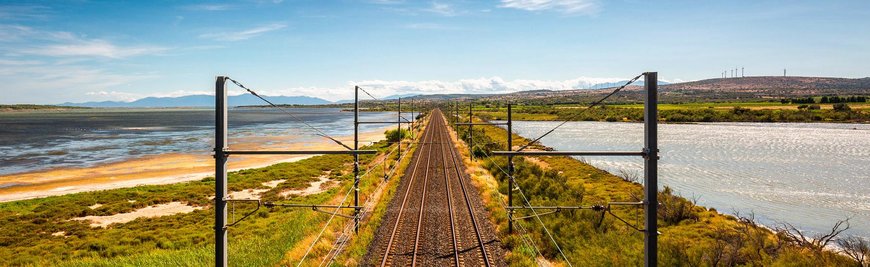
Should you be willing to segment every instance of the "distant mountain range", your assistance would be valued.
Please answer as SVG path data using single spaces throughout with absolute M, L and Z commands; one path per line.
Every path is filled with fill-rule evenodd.
M 411 93 L 407 94 L 401 94 L 386 96 L 388 97 L 379 98 L 379 100 L 395 100 L 399 98 L 412 98 L 420 96 L 424 96 L 420 94 Z M 353 103 L 353 99 L 348 99 L 346 100 L 339 100 L 332 103 L 336 104 L 342 104 Z M 369 96 L 362 94 L 360 95 L 361 101 L 366 101 L 371 100 L 371 97 L 367 97 Z
M 600 83 L 592 85 L 589 89 L 598 89 L 611 88 L 621 86 L 627 83 L 629 81 L 627 80 L 621 80 L 623 81 L 612 82 Z M 636 81 L 631 84 L 633 86 L 642 86 L 644 85 L 644 81 Z M 658 85 L 662 86 L 663 85 L 667 85 L 672 84 L 664 81 L 663 81 L 658 81 Z
M 870 78 L 789 77 L 775 76 L 756 76 L 758 77 L 720 78 L 678 83 L 659 82 L 659 101 L 668 102 L 701 101 L 728 101 L 745 99 L 802 97 L 828 95 L 870 95 Z M 597 84 L 588 89 L 552 90 L 531 90 L 502 94 L 443 94 L 414 96 L 412 99 L 425 102 L 433 102 L 459 100 L 471 100 L 501 102 L 508 101 L 535 104 L 573 103 L 594 101 L 609 93 L 616 87 L 624 84 L 628 81 Z M 633 102 L 644 101 L 643 82 L 639 81 L 632 84 L 608 100 L 612 102 Z
M 866 93 L 870 86 L 870 78 L 859 78 L 855 79 L 849 78 L 817 77 L 811 77 L 757 76 L 755 77 L 729 78 L 720 78 L 673 84 L 661 87 L 664 89 L 672 91 L 689 90 L 701 90 L 731 92 L 751 92 L 775 94 L 779 93 L 794 94 L 805 93 L 805 94 L 846 93 Z
M 59 104 L 61 106 L 86 107 L 96 107 L 105 108 L 112 107 L 135 108 L 162 107 L 214 107 L 214 96 L 208 95 L 187 95 L 189 96 L 171 97 L 150 97 L 144 98 L 130 102 L 118 101 L 109 101 L 74 103 L 70 102 Z M 263 96 L 267 99 L 277 105 L 315 105 L 338 104 L 353 103 L 353 100 L 342 100 L 334 102 L 315 97 L 301 96 Z M 256 97 L 249 94 L 234 96 L 230 96 L 228 100 L 230 106 L 246 106 L 269 105 Z M 399 98 L 405 98 L 419 96 L 419 94 L 400 94 L 385 97 L 381 100 L 393 100 Z M 360 96 L 362 100 L 370 100 L 369 97 Z
M 79 103 L 67 103 L 59 104 L 63 106 L 92 107 L 128 107 L 133 108 L 156 107 L 213 107 L 215 104 L 214 96 L 208 95 L 189 95 L 178 97 L 149 97 L 130 102 L 114 101 L 91 102 Z M 331 104 L 334 103 L 320 98 L 304 96 L 263 96 L 275 104 L 294 105 L 314 105 Z M 267 105 L 268 104 L 253 95 L 247 94 L 228 97 L 228 105 L 233 106 Z
M 737 99 L 791 97 L 829 95 L 870 95 L 870 78 L 791 77 L 773 76 L 758 76 L 760 77 L 719 78 L 680 83 L 659 82 L 660 97 L 662 101 L 730 100 Z M 627 80 L 618 82 L 594 84 L 590 89 L 553 90 L 532 90 L 503 94 L 435 94 L 431 95 L 409 94 L 400 94 L 379 98 L 383 100 L 393 100 L 400 98 L 418 101 L 441 101 L 459 99 L 472 99 L 502 101 L 528 101 L 544 103 L 553 103 L 587 101 L 607 93 L 615 87 L 625 84 Z M 110 101 L 78 103 L 63 103 L 62 106 L 90 107 L 210 107 L 214 106 L 214 97 L 209 95 L 192 95 L 177 97 L 149 97 L 130 102 Z M 304 96 L 269 96 L 265 97 L 276 104 L 293 105 L 323 105 L 352 103 L 353 100 L 328 101 L 320 98 Z M 636 101 L 642 99 L 641 90 L 644 82 L 638 80 L 613 99 L 621 101 Z M 252 95 L 229 96 L 229 106 L 244 106 L 267 105 L 263 101 Z M 371 97 L 360 95 L 360 100 L 371 101 Z

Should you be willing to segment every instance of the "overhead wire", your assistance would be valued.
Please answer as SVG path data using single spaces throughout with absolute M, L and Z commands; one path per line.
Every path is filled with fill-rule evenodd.
M 544 257 L 541 251 L 534 242 L 529 235 L 525 227 L 522 224 L 518 223 L 516 224 L 520 227 L 521 233 L 520 238 L 526 246 L 532 248 L 538 256 Z M 500 201 L 498 202 L 504 210 L 509 212 L 510 210 L 505 202 L 503 198 L 496 198 Z M 495 163 L 489 155 L 486 155 L 491 162 L 496 165 Z M 479 145 L 475 145 L 475 147 L 481 148 Z
M 318 242 L 322 235 L 328 227 L 333 219 L 341 208 L 337 208 L 331 215 L 329 219 L 326 224 L 317 236 L 312 242 L 309 246 L 305 253 L 296 266 L 300 266 L 304 261 L 310 253 L 314 245 Z M 368 166 L 367 171 L 358 177 L 361 179 L 365 177 L 380 165 L 386 162 L 386 159 L 388 159 L 388 156 L 384 156 L 376 163 Z M 354 187 L 350 187 L 348 192 L 340 203 L 339 206 L 343 205 L 352 191 Z M 396 151 L 398 147 L 389 152 L 389 155 Z M 355 215 L 360 217 L 360 214 Z
M 506 171 L 497 163 L 494 160 L 489 154 L 484 153 L 484 155 L 492 164 L 498 168 L 498 170 L 508 177 L 510 181 L 513 181 L 508 190 L 514 190 L 514 187 L 519 192 L 528 208 L 532 211 L 534 217 L 541 225 L 543 229 L 557 249 L 560 254 L 569 266 L 573 266 L 559 246 L 558 244 L 550 232 L 544 224 L 539 215 L 526 196 L 515 180 L 513 176 Z M 630 227 L 638 231 L 642 231 L 624 220 L 612 212 L 609 204 L 606 208 L 607 212 Z M 485 149 L 478 144 L 472 144 L 475 148 Z M 524 228 L 521 223 L 516 224 L 522 228 Z M 507 210 L 509 208 L 503 207 Z
M 353 224 L 349 222 L 346 227 L 342 231 L 340 236 L 336 239 L 336 243 L 327 255 L 329 255 L 318 266 L 329 266 L 344 249 L 348 243 L 346 237 L 350 234 Z M 408 146 L 400 158 L 396 161 L 396 165 L 392 167 L 387 177 L 392 177 L 397 170 L 400 164 L 409 153 L 411 146 Z M 389 183 L 383 181 L 374 191 L 379 191 Z M 366 207 L 370 207 L 373 200 L 373 198 L 369 198 L 363 206 Z M 368 208 L 364 208 L 359 215 L 362 219 L 369 210 Z M 383 158 L 389 158 L 398 147 L 397 147 Z
M 271 106 L 285 113 L 298 122 L 303 124 L 317 133 L 317 135 L 328 139 L 344 147 L 349 150 L 354 150 L 350 146 L 346 145 L 337 139 L 329 135 L 320 129 L 315 127 L 292 113 L 268 100 L 251 89 L 245 86 L 239 82 L 229 77 L 225 77 L 237 86 L 245 90 L 256 97 L 267 103 Z
M 494 165 L 503 173 L 508 176 L 509 180 L 513 182 L 509 186 L 508 190 L 514 190 L 515 187 L 523 198 L 525 203 L 532 212 L 534 217 L 535 217 L 549 238 L 556 248 L 559 253 L 568 265 L 569 266 L 573 266 L 570 261 L 564 253 L 546 226 L 540 218 L 537 212 L 516 182 L 513 176 L 504 170 L 492 159 L 490 155 L 484 153 L 488 160 Z M 482 148 L 478 145 L 474 145 L 475 147 Z
M 306 250 L 303 256 L 299 261 L 296 266 L 301 266 L 305 259 L 310 253 L 313 248 L 322 236 L 323 234 L 339 211 L 341 209 L 337 207 L 332 213 L 324 226 Z M 343 205 L 348 198 L 351 192 L 353 192 L 354 187 L 351 186 L 341 201 L 338 205 L 339 206 Z
M 520 147 L 517 152 L 521 151 L 539 141 L 543 138 L 574 119 L 575 118 L 580 116 L 585 112 L 598 105 L 613 95 L 617 93 L 629 85 L 630 85 L 636 81 L 645 74 L 641 72 L 641 74 L 631 79 L 623 85 L 617 88 L 602 98 L 596 101 L 589 105 L 589 106 L 573 116 L 565 120 L 540 136 L 534 139 L 530 142 Z
M 376 101 L 386 101 L 376 97 L 360 86 L 355 86 L 355 88 L 362 91 L 371 98 Z M 400 118 L 406 122 L 410 123 L 414 123 L 412 121 L 408 119 L 401 115 L 401 110 L 396 111 L 399 113 L 399 118 Z
M 374 100 L 381 101 L 381 100 L 371 94 L 367 91 L 361 87 L 360 86 L 356 86 L 356 88 L 362 91 Z
M 315 131 L 317 135 L 328 139 L 350 150 L 354 150 L 340 141 L 302 119 L 296 116 L 292 113 L 270 101 L 253 90 L 245 86 L 241 83 L 227 76 L 226 79 L 273 107 L 285 113 L 298 122 Z M 348 198 L 354 187 L 350 187 L 339 203 L 337 208 L 331 213 L 329 218 L 324 226 L 306 250 L 306 251 L 296 266 L 300 266 L 311 252 L 313 248 L 322 237 L 328 227 L 341 209 L 340 206 L 344 205 Z M 360 179 L 368 175 L 374 169 L 381 164 L 385 163 L 388 158 L 398 149 L 398 145 L 386 155 L 377 163 L 369 166 L 368 170 L 363 174 L 359 176 Z M 389 177 L 393 175 L 401 162 L 407 155 L 407 153 L 397 160 L 397 164 L 391 169 Z M 379 100 L 364 89 L 357 87 L 373 99 Z M 357 218 L 361 218 L 365 211 L 364 209 L 363 212 L 356 214 Z M 382 182 L 378 188 L 382 188 L 387 182 Z M 368 199 L 366 205 L 370 203 L 372 199 Z M 329 261 L 333 259 L 338 252 L 336 252 Z M 406 151 L 411 150 L 409 145 Z M 407 120 L 400 115 L 400 118 Z M 343 235 L 346 231 L 342 231 Z M 348 224 L 351 226 L 354 224 Z
M 342 238 L 345 238 L 348 234 L 353 224 L 349 224 L 341 231 L 341 235 L 337 238 L 335 243 L 328 253 L 326 258 L 318 265 L 323 266 L 323 263 L 330 264 L 343 249 L 347 242 L 345 239 L 342 243 Z M 405 150 L 406 152 L 396 161 L 396 165 L 392 167 L 389 173 L 385 177 L 391 177 L 397 170 L 400 163 L 407 155 L 410 150 L 411 146 L 408 146 Z M 378 164 L 371 166 L 369 170 L 364 174 L 360 176 L 361 178 L 365 176 L 377 166 L 385 162 L 398 148 L 398 146 L 391 150 L 388 154 L 384 156 Z M 361 87 L 357 86 L 355 88 L 362 91 L 367 95 L 377 101 L 382 101 Z M 364 208 L 360 213 L 356 214 L 357 218 L 363 218 L 367 210 Z M 379 190 L 387 184 L 386 182 L 382 182 L 375 191 Z M 363 206 L 365 207 L 370 205 L 372 200 L 370 197 Z M 402 119 L 408 120 L 400 115 L 401 120 Z

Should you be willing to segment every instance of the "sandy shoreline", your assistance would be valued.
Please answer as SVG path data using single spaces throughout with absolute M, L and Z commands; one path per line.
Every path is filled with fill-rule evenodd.
M 0 176 L 0 184 L 22 184 L 0 189 L 0 202 L 5 202 L 91 191 L 130 187 L 141 185 L 152 185 L 169 184 L 203 179 L 214 174 L 214 160 L 212 155 L 170 153 L 166 154 L 147 156 L 119 162 L 84 168 L 59 168 Z M 245 142 L 231 143 L 230 148 L 240 150 L 290 149 L 297 150 L 336 150 L 342 148 L 328 139 L 319 139 L 315 142 L 299 143 L 292 143 L 298 136 L 248 137 Z M 232 156 L 228 162 L 229 171 L 253 168 L 260 168 L 283 162 L 292 162 L 315 156 L 315 155 L 257 155 L 253 156 Z M 364 145 L 384 139 L 384 131 L 395 127 L 386 127 L 360 134 L 360 145 Z M 346 144 L 352 144 L 352 136 L 344 136 L 336 138 Z

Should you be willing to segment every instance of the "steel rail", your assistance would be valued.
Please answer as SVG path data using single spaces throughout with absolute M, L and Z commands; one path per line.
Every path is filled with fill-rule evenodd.
M 349 234 L 350 229 L 353 227 L 353 224 L 349 224 L 340 232 L 342 233 L 338 238 L 336 243 L 340 243 L 336 248 L 335 244 L 327 256 L 318 266 L 329 266 L 334 262 L 336 257 L 341 253 L 348 244 Z M 398 164 L 405 159 L 409 153 L 412 147 L 408 146 L 402 156 L 398 159 L 396 164 L 392 167 L 387 177 L 392 177 L 401 164 Z M 362 213 L 359 216 L 364 219 L 366 213 L 371 211 L 374 198 L 369 198 L 363 205 Z M 374 192 L 382 190 L 387 185 L 387 181 L 383 181 Z M 385 158 L 389 158 L 399 147 L 395 147 Z M 342 239 L 345 239 L 341 242 L 337 242 Z
M 482 238 L 475 214 L 474 208 L 472 206 L 464 183 L 462 178 L 463 176 L 459 169 L 459 165 L 457 162 L 455 153 L 456 153 L 455 149 L 450 149 L 451 160 L 454 165 L 454 170 L 457 176 L 468 209 L 477 240 L 478 241 L 485 265 L 486 266 L 491 266 L 488 254 L 487 255 L 485 244 Z M 448 140 L 448 144 L 452 141 Z
M 394 225 L 381 262 L 381 266 L 386 266 L 391 251 L 394 243 L 397 231 L 406 205 L 408 201 L 408 197 L 411 191 L 416 175 L 420 161 L 418 157 L 414 164 L 408 185 L 405 193 Z M 425 144 L 426 138 L 431 136 L 431 131 L 424 131 L 423 139 Z M 419 155 L 423 153 L 423 146 L 421 146 L 420 149 Z
M 412 258 L 411 266 L 416 266 L 416 264 L 419 246 L 419 240 L 422 224 L 423 226 L 423 218 L 425 207 L 426 198 L 427 194 L 426 193 L 428 187 L 429 169 L 430 171 L 432 147 L 430 145 L 427 155 L 427 161 L 423 184 L 422 197 L 419 210 L 413 251 Z M 432 138 L 434 138 L 434 134 L 438 132 L 433 132 Z M 433 128 L 429 130 L 435 130 L 433 125 Z
M 446 186 L 445 185 L 447 200 L 447 206 L 449 211 L 450 221 L 450 225 L 452 238 L 452 242 L 454 250 L 454 260 L 455 266 L 462 266 L 460 263 L 460 250 L 459 246 L 457 242 L 457 238 L 455 218 L 453 207 L 451 190 L 450 181 L 450 176 L 448 171 L 446 155 L 443 137 L 443 132 L 439 137 L 439 146 L 442 152 L 442 163 Z M 446 127 L 442 130 L 447 131 Z

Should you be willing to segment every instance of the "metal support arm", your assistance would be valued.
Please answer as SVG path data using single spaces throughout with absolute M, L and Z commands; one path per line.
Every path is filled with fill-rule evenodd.
M 636 151 L 492 151 L 493 155 L 522 156 L 556 156 L 560 155 L 573 156 L 639 156 L 643 157 L 647 155 L 647 153 L 640 151 L 634 152 Z
M 257 212 L 261 207 L 262 203 L 260 199 L 224 199 L 224 202 L 253 202 L 257 203 L 257 208 L 252 211 L 247 213 L 243 216 L 237 220 L 224 226 L 225 229 L 235 225 L 242 221 L 243 220 Z
M 405 120 L 407 121 L 399 122 L 395 121 L 389 122 L 383 121 L 385 122 L 377 121 L 361 121 L 357 123 L 359 124 L 392 124 L 401 123 L 405 124 L 412 123 L 412 122 Z
M 281 150 L 226 150 L 222 152 L 227 156 L 232 154 L 241 155 L 308 155 L 331 154 L 350 154 L 354 155 L 361 154 L 375 154 L 378 152 L 375 150 L 347 150 L 331 151 L 327 151 L 285 150 L 287 151 Z
M 470 125 L 479 126 L 496 125 L 508 125 L 508 123 L 454 123 L 457 125 L 466 125 L 466 126 Z

